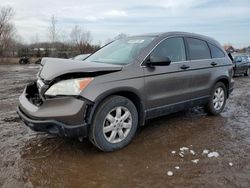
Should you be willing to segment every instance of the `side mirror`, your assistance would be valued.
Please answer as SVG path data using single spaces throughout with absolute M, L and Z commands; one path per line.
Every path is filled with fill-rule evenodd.
M 238 59 L 240 60 L 235 61 L 238 63 L 242 62 L 242 60 Z
M 170 65 L 171 61 L 170 58 L 166 57 L 158 56 L 159 57 L 154 56 L 150 56 L 149 61 L 148 59 L 147 65 L 152 66 L 166 66 Z

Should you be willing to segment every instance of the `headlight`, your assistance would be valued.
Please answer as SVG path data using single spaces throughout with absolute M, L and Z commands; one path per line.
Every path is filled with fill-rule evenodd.
M 93 79 L 94 78 L 79 78 L 81 79 L 76 79 L 64 80 L 57 83 L 53 85 L 46 91 L 45 95 L 53 96 L 60 95 L 79 95 L 82 90 L 84 90 Z

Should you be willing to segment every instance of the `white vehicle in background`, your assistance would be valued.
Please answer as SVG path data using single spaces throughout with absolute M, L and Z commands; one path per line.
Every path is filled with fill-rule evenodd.
M 250 62 L 250 55 L 248 55 L 248 59 Z

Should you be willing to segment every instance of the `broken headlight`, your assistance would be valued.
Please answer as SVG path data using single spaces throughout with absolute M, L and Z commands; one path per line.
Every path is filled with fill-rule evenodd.
M 72 79 L 60 81 L 50 87 L 45 93 L 45 95 L 51 96 L 64 95 L 79 95 L 82 90 L 84 90 L 93 79 L 94 78 L 80 78 L 78 79 Z

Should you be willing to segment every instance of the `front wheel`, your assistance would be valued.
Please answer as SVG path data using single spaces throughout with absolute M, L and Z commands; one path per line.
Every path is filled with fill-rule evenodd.
M 94 116 L 94 119 L 89 132 L 89 138 L 93 144 L 103 151 L 113 151 L 124 147 L 130 143 L 134 136 L 136 132 L 138 125 L 138 113 L 136 108 L 132 101 L 124 97 L 120 96 L 111 96 L 102 102 L 99 106 Z
M 207 105 L 205 106 L 205 110 L 211 115 L 216 115 L 220 114 L 223 110 L 225 106 L 227 98 L 227 91 L 225 86 L 222 82 L 218 82 L 214 87 L 210 95 L 209 101 Z

